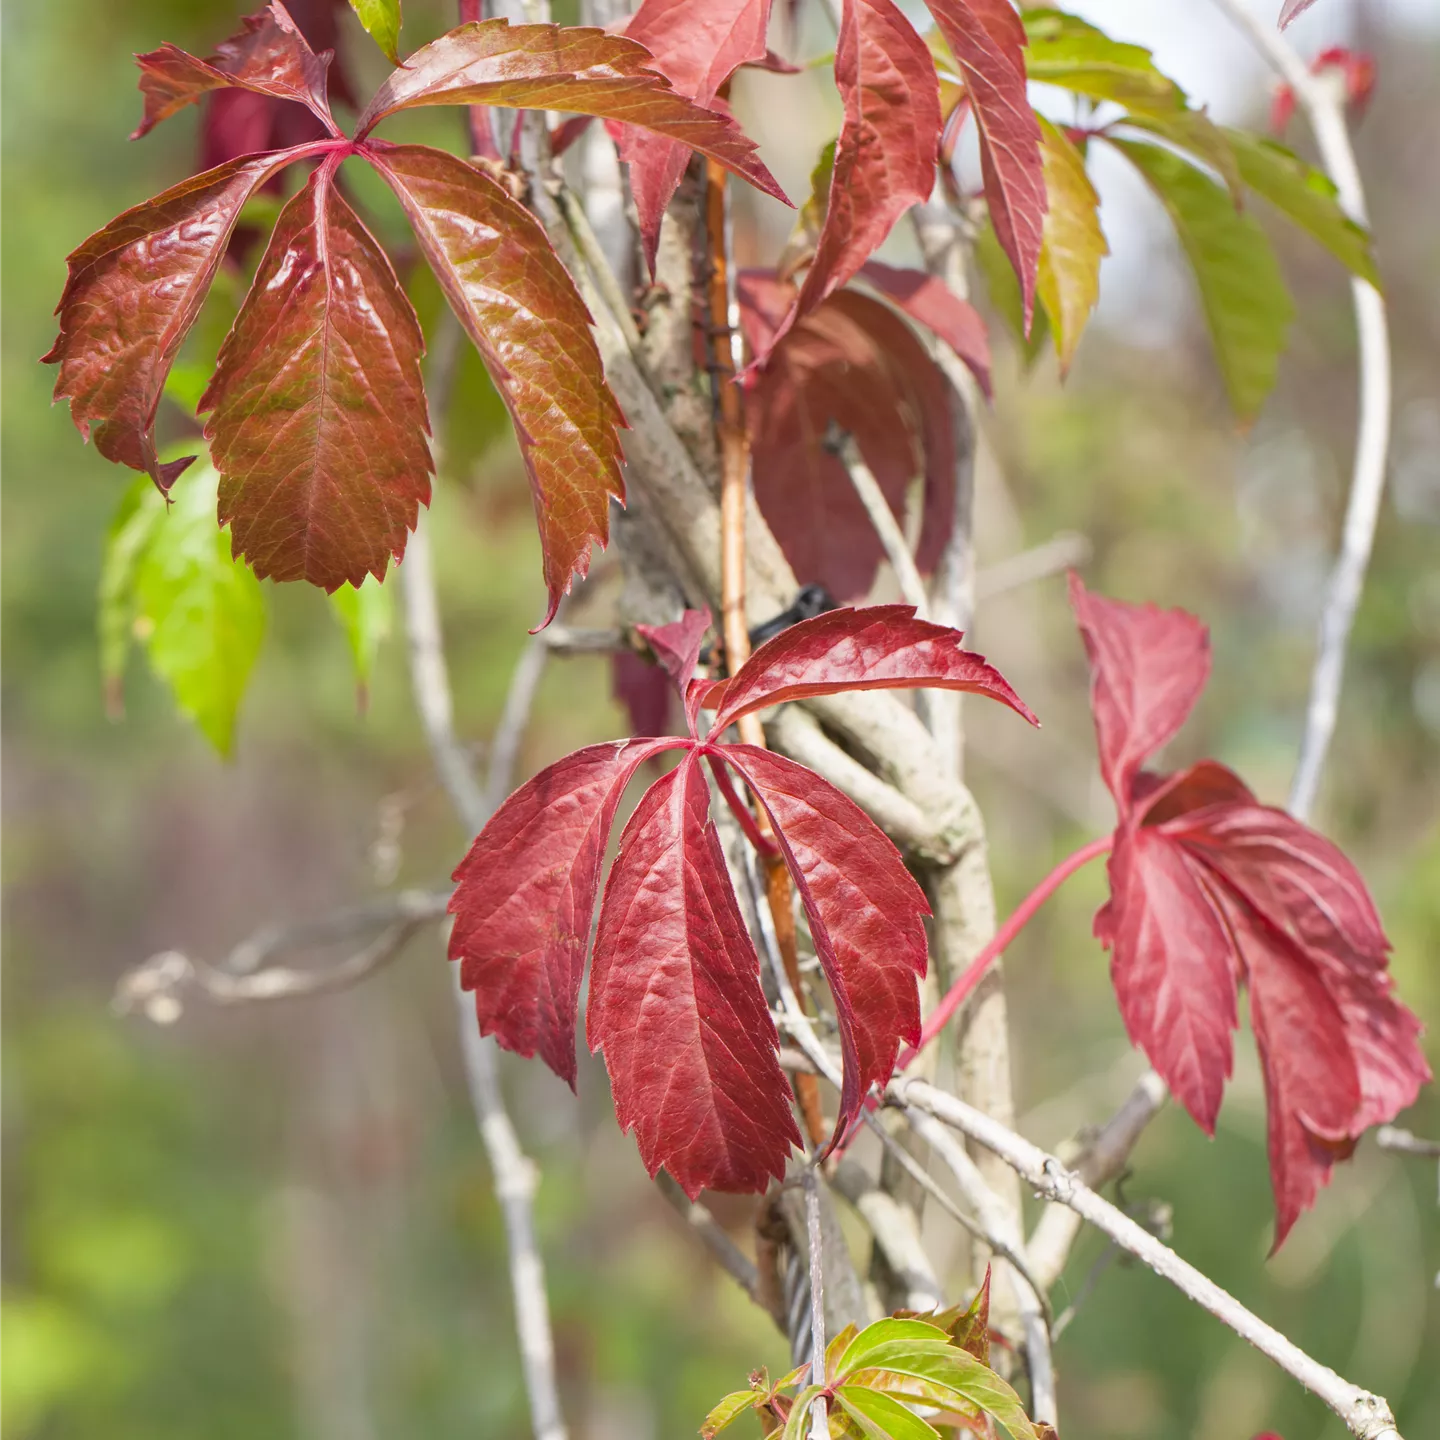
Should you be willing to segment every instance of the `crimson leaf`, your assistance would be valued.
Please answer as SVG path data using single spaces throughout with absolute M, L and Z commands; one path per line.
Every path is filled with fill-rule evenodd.
M 1335 846 L 1281 810 L 1260 805 L 1236 775 L 1210 760 L 1175 775 L 1157 776 L 1139 766 L 1183 724 L 1208 675 L 1209 655 L 1203 629 L 1193 617 L 1093 597 L 1073 575 L 1070 592 L 1092 668 L 1092 697 L 1105 779 L 1120 812 L 1109 869 L 1112 897 L 1096 917 L 1096 934 L 1112 952 L 1112 975 L 1128 1031 L 1202 1128 L 1212 1133 L 1230 1063 L 1239 983 L 1246 984 L 1266 1084 L 1270 1167 L 1277 1210 L 1276 1247 L 1363 1131 L 1405 1109 L 1431 1074 L 1417 1043 L 1419 1022 L 1394 996 L 1387 968 L 1388 944 L 1361 876 Z
M 916 322 L 924 326 L 954 351 L 956 355 L 970 370 L 987 398 L 991 395 L 991 359 L 987 329 L 978 311 L 967 301 L 959 297 L 940 279 L 922 271 L 870 261 L 861 268 L 858 277 L 878 290 Z
M 140 86 L 145 101 L 144 118 L 131 138 L 141 138 L 163 120 L 196 101 L 209 91 L 230 87 L 246 89 L 275 99 L 298 102 L 311 110 L 332 134 L 336 133 L 326 94 L 326 72 L 331 55 L 317 56 L 280 0 L 273 0 L 267 9 L 243 19 L 241 31 L 221 45 L 209 60 L 201 60 L 167 43 L 155 51 L 135 57 L 142 72 Z
M 146 472 L 164 492 L 195 457 L 160 463 L 154 444 L 154 423 L 167 375 L 209 289 L 244 203 L 266 179 L 305 152 L 303 148 L 238 159 L 194 177 L 123 213 L 70 254 L 68 280 L 59 305 L 60 334 L 43 361 L 61 365 L 54 397 L 70 399 L 72 420 L 106 458 Z
M 373 143 L 372 161 L 400 199 L 427 260 L 511 413 L 530 478 L 549 597 L 547 623 L 575 574 L 587 574 L 591 541 L 608 539 L 608 497 L 624 498 L 617 428 L 624 420 L 608 389 L 586 309 L 538 222 L 483 171 L 438 149 Z
M 690 0 L 644 0 L 625 28 L 625 37 L 643 45 L 652 57 L 652 67 L 669 79 L 677 93 L 709 107 L 737 67 L 765 59 L 771 0 L 710 0 L 698 7 Z M 636 203 L 646 259 L 653 273 L 662 216 L 685 171 L 690 155 L 686 145 L 658 134 L 624 126 L 619 143 L 620 158 L 629 164 L 630 187 Z
M 247 557 L 259 576 L 287 580 L 303 578 L 331 592 L 346 581 L 359 587 L 367 572 L 383 579 L 391 555 L 398 557 L 429 491 L 428 427 L 420 364 L 424 346 L 418 322 L 384 254 L 334 185 L 332 163 L 325 163 L 283 210 L 240 315 L 221 349 L 217 370 L 198 408 L 214 411 L 205 428 L 221 478 L 220 522 L 232 524 L 234 553 Z
M 844 118 L 837 143 L 826 212 L 815 255 L 790 316 L 770 344 L 852 277 L 911 205 L 928 199 L 933 187 L 941 118 L 937 74 L 927 46 L 892 0 L 845 0 L 835 61 L 835 80 L 844 103 Z M 769 353 L 768 345 L 756 357 L 763 364 Z
M 917 982 L 925 967 L 924 898 L 891 843 L 853 803 L 812 772 L 760 749 L 698 739 L 696 702 L 708 687 L 691 681 L 708 615 L 691 611 L 679 622 L 643 632 L 686 698 L 690 737 L 623 741 L 582 750 L 542 772 L 500 806 L 456 871 L 450 956 L 461 963 L 462 985 L 475 992 L 479 1026 L 509 1049 L 541 1057 L 573 1085 L 575 1013 L 605 843 L 625 786 L 643 761 L 673 747 L 686 751 L 679 767 L 650 786 L 625 829 L 600 908 L 586 1030 L 590 1048 L 604 1051 L 621 1127 L 635 1130 L 642 1159 L 652 1174 L 663 1164 L 692 1197 L 703 1188 L 760 1189 L 781 1172 L 797 1133 L 777 1056 L 778 1038 L 759 984 L 758 961 L 735 899 L 713 824 L 702 762 L 734 767 L 766 808 L 800 892 L 840 1021 L 846 1070 L 838 1135 L 848 1128 L 869 1085 L 887 1078 L 902 1039 L 919 1034 Z M 827 689 L 958 684 L 991 693 L 1027 713 L 995 672 L 958 649 L 959 633 L 916 623 L 904 606 L 832 613 L 794 625 L 792 651 L 808 658 L 798 693 L 823 694 Z M 733 682 L 752 692 L 774 673 L 773 641 L 758 649 Z
M 989 212 L 997 239 L 1019 277 L 1026 331 L 1033 313 L 1044 216 L 1047 206 L 1038 120 L 1028 103 L 1023 52 L 1026 42 L 1024 27 L 1008 0 L 925 0 L 960 67 L 979 130 L 981 163 Z

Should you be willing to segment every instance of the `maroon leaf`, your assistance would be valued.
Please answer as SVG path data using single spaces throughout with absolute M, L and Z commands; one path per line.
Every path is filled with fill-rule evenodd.
M 453 875 L 458 887 L 448 906 L 456 918 L 449 945 L 450 959 L 460 961 L 462 988 L 474 992 L 481 1034 L 493 1034 L 502 1046 L 528 1057 L 537 1054 L 574 1089 L 576 1077 L 575 1028 L 579 992 L 607 840 L 624 789 L 642 762 L 678 741 L 639 740 L 597 745 L 578 751 L 539 773 L 506 800 L 480 834 Z
M 668 728 L 673 689 L 665 672 L 629 650 L 620 650 L 611 656 L 611 697 L 624 708 L 629 720 L 630 733 L 637 735 L 659 734 Z
M 679 692 L 684 695 L 694 677 L 705 636 L 711 625 L 711 615 L 708 608 L 697 610 L 686 610 L 680 620 L 663 626 L 636 624 L 635 631 L 649 646 Z
M 383 84 L 360 119 L 357 138 L 363 139 L 386 115 L 416 105 L 481 104 L 560 110 L 592 115 L 641 127 L 706 154 L 766 192 L 784 201 L 785 195 L 734 122 L 678 94 L 653 68 L 649 52 L 637 42 L 593 28 L 510 24 L 502 19 L 462 25 L 412 54 Z
M 1091 664 L 1091 703 L 1098 735 L 1101 771 L 1106 784 L 1121 806 L 1144 760 L 1165 744 L 1180 728 L 1207 682 L 1210 664 L 1208 632 L 1198 620 L 1182 611 L 1130 605 L 1090 594 L 1072 571 L 1069 583 L 1070 597 Z
M 746 714 L 786 701 L 856 689 L 941 688 L 984 694 L 1009 706 L 1032 723 L 1039 723 L 999 673 L 979 656 L 962 648 L 960 631 L 916 619 L 912 607 L 899 604 L 855 609 L 838 609 L 796 624 L 757 649 L 734 677 L 711 686 L 704 699 L 705 707 L 718 710 L 711 733 L 716 735 Z
M 885 1084 L 892 1074 L 899 1044 L 917 1042 L 921 1023 L 918 986 L 926 971 L 927 946 L 924 917 L 931 913 L 924 896 L 892 843 L 855 803 L 804 766 L 751 745 L 723 746 L 724 757 L 746 781 L 771 818 L 782 853 L 804 905 L 812 938 L 834 999 L 844 1059 L 843 1087 L 835 1138 L 849 1131 L 872 1084 Z
M 1111 898 L 1096 918 L 1096 933 L 1112 952 L 1112 974 L 1128 1031 L 1200 1124 L 1211 1132 L 1229 1068 L 1238 983 L 1246 983 L 1266 1086 L 1270 1165 L 1277 1208 L 1276 1247 L 1365 1128 L 1391 1119 L 1411 1103 L 1430 1072 L 1418 1045 L 1419 1022 L 1394 996 L 1386 965 L 1388 943 L 1361 876 L 1335 846 L 1282 811 L 1259 805 L 1237 776 L 1211 760 L 1166 778 L 1138 768 L 1179 727 L 1207 678 L 1210 658 L 1203 628 L 1190 616 L 1091 597 L 1072 575 L 1071 594 L 1092 667 L 1092 696 L 1104 774 L 1121 814 L 1110 864 Z
M 527 468 L 541 537 L 550 619 L 574 576 L 587 574 L 591 542 L 607 542 L 609 497 L 624 498 L 617 428 L 625 422 L 605 382 L 602 363 L 589 326 L 590 316 L 538 222 L 493 179 L 460 159 L 429 147 L 372 143 L 374 163 L 401 201 L 429 264 L 510 411 Z
M 933 186 L 941 120 L 938 81 L 929 49 L 893 0 L 845 0 L 835 61 L 835 81 L 844 102 L 844 117 L 837 144 L 826 213 L 814 258 L 787 323 L 780 328 L 776 339 L 852 277 L 911 205 L 928 199 Z M 761 365 L 768 359 L 768 348 L 756 352 Z
M 1028 102 L 1024 61 L 1025 31 L 1009 0 L 925 0 L 960 67 L 979 130 L 981 163 L 989 212 L 999 242 L 1019 278 L 1027 331 L 1033 311 L 1046 201 L 1039 124 Z
M 691 0 L 644 0 L 623 31 L 626 37 L 644 46 L 652 57 L 651 67 L 669 79 L 677 93 L 709 108 L 737 67 L 764 61 L 771 0 L 709 0 L 698 6 Z M 636 203 L 647 262 L 653 272 L 662 216 L 684 173 L 691 152 L 685 145 L 657 134 L 624 126 L 619 143 L 620 158 L 629 164 L 630 187 Z
M 859 598 L 869 590 L 885 551 L 830 439 L 833 431 L 851 435 L 899 521 L 903 519 L 911 482 L 923 475 L 925 500 L 916 559 L 921 572 L 934 568 L 952 527 L 956 466 L 948 384 L 910 328 L 886 305 L 853 291 L 840 291 L 795 325 L 772 352 L 768 366 L 753 377 L 747 407 L 756 500 L 794 569 L 842 600 Z M 776 307 L 782 315 L 792 289 L 758 272 L 744 272 L 738 285 L 742 322 L 753 349 L 762 348 Z
M 60 364 L 54 398 L 70 398 L 73 422 L 106 458 L 149 473 L 163 493 L 194 457 L 160 464 L 154 445 L 154 421 L 167 375 L 211 285 L 243 204 L 267 178 L 306 152 L 302 149 L 240 159 L 192 178 L 123 213 L 70 254 L 68 280 L 58 308 L 60 334 L 44 361 Z
M 142 72 L 140 86 L 145 101 L 144 118 L 131 138 L 141 138 L 162 121 L 215 89 L 237 87 L 276 99 L 301 103 L 317 116 L 330 134 L 338 133 L 330 114 L 326 91 L 326 72 L 330 56 L 316 56 L 280 0 L 273 0 L 268 8 L 243 19 L 241 31 L 221 45 L 209 60 L 201 60 L 168 43 L 153 52 L 135 57 Z
M 399 556 L 431 489 L 427 413 L 419 363 L 424 347 L 419 325 L 385 255 L 333 184 L 333 162 L 326 162 L 282 211 L 248 297 L 220 353 L 217 370 L 198 408 L 213 411 L 206 427 L 220 481 L 220 521 L 232 526 L 234 552 L 247 558 L 261 577 L 307 580 L 331 592 L 344 582 L 359 586 L 368 572 L 382 579 L 391 556 Z
M 991 396 L 991 357 L 986 326 L 978 311 L 954 293 L 943 281 L 922 271 L 894 266 L 871 260 L 860 269 L 859 277 L 880 291 L 913 320 L 924 326 L 951 348 L 972 373 L 987 398 Z
M 709 791 L 696 752 L 690 752 L 678 768 L 650 787 L 622 834 L 620 851 L 606 886 L 595 946 L 586 1036 L 593 1050 L 604 1050 L 620 1126 L 635 1133 L 641 1157 L 650 1175 L 663 1165 L 692 1199 L 702 1188 L 756 1190 L 783 1176 L 790 1145 L 800 1143 L 777 1053 L 779 1041 L 759 983 L 759 963 L 731 888 L 717 834 L 708 816 Z

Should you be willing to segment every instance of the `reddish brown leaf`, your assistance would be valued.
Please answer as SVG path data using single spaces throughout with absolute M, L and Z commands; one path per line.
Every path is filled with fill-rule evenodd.
M 861 598 L 870 588 L 884 552 L 872 523 L 830 441 L 832 431 L 851 434 L 898 519 L 903 521 L 911 482 L 924 477 L 924 506 L 916 559 L 922 573 L 934 567 L 951 530 L 956 470 L 948 384 L 916 337 L 890 308 L 854 291 L 840 291 L 795 325 L 772 353 L 770 364 L 753 378 L 747 409 L 756 499 L 794 569 L 841 600 Z M 742 322 L 753 350 L 763 345 L 778 301 L 781 315 L 792 289 L 756 272 L 744 272 L 738 286 Z
M 629 650 L 621 650 L 611 656 L 611 697 L 623 707 L 629 721 L 630 732 L 635 735 L 660 734 L 669 728 L 670 707 L 673 689 L 665 672 Z
M 1027 331 L 1033 311 L 1046 201 L 1038 121 L 1028 102 L 1023 51 L 1026 34 L 1009 0 L 925 0 L 960 67 L 977 122 L 986 197 L 996 236 L 1019 278 Z
M 1070 597 L 1091 664 L 1091 703 L 1097 731 L 1102 776 L 1120 806 L 1127 803 L 1131 785 L 1145 759 L 1171 739 L 1184 722 L 1208 679 L 1210 663 L 1208 633 L 1200 622 L 1186 612 L 1126 604 L 1090 594 L 1072 572 L 1069 583 Z
M 357 138 L 363 139 L 383 118 L 401 109 L 419 105 L 479 104 L 551 109 L 598 116 L 653 131 L 709 156 L 763 190 L 784 201 L 785 195 L 734 122 L 680 95 L 653 67 L 649 52 L 635 41 L 592 28 L 510 24 L 502 19 L 462 25 L 412 54 L 381 86 L 359 122 Z
M 1032 723 L 1039 723 L 999 673 L 979 656 L 962 648 L 960 631 L 916 619 L 912 607 L 899 605 L 834 610 L 793 626 L 758 648 L 735 676 L 710 687 L 703 704 L 718 711 L 711 732 L 716 735 L 745 715 L 786 701 L 856 689 L 941 688 L 984 694 L 1009 706 Z
M 783 1175 L 789 1148 L 801 1142 L 789 1105 L 789 1090 L 777 1059 L 778 1039 L 759 981 L 759 963 L 729 882 L 717 834 L 708 816 L 709 793 L 698 755 L 692 751 L 678 768 L 651 786 L 626 827 L 604 897 L 595 945 L 587 1026 L 590 1048 L 604 1051 L 620 1126 L 635 1133 L 641 1157 L 650 1175 L 663 1165 L 692 1199 L 703 1188 L 755 1191 Z
M 625 422 L 607 386 L 585 306 L 537 221 L 487 174 L 455 157 L 424 146 L 395 146 L 372 141 L 374 163 L 401 201 L 431 268 L 510 410 L 529 476 L 542 545 L 548 599 L 547 624 L 575 575 L 587 574 L 591 542 L 607 542 L 609 497 L 623 498 L 617 428 Z
M 911 205 L 928 199 L 933 186 L 941 120 L 938 81 L 929 49 L 893 0 L 845 0 L 835 61 L 835 81 L 844 102 L 844 118 L 837 144 L 828 204 L 815 255 L 789 319 L 776 338 L 850 279 L 889 233 L 895 222 Z M 756 358 L 763 365 L 769 352 L 761 349 Z
M 212 412 L 205 429 L 220 476 L 220 522 L 231 526 L 235 554 L 246 556 L 260 577 L 309 581 L 331 592 L 346 581 L 358 587 L 367 573 L 383 578 L 391 556 L 398 558 L 431 488 L 427 414 L 420 368 L 423 342 L 418 322 L 383 251 L 336 189 L 329 161 L 283 209 L 241 313 L 220 351 L 218 367 L 198 409 Z
M 767 54 L 766 39 L 772 0 L 709 0 L 698 6 L 691 0 L 644 0 L 623 31 L 626 37 L 644 46 L 653 57 L 651 67 L 669 79 L 677 93 L 709 108 L 735 70 L 744 64 L 764 61 Z M 630 187 L 636 203 L 647 262 L 653 272 L 661 219 L 685 171 L 691 151 L 684 145 L 658 134 L 625 126 L 619 141 L 620 158 L 629 165 Z
M 723 747 L 724 758 L 744 779 L 768 813 L 805 909 L 811 934 L 834 999 L 844 1062 L 843 1087 L 835 1139 L 849 1131 L 871 1086 L 889 1081 L 900 1042 L 915 1043 L 920 1035 L 919 982 L 926 972 L 927 944 L 924 920 L 931 909 L 893 844 L 855 803 L 807 768 L 749 744 Z
M 861 268 L 859 277 L 882 293 L 912 319 L 925 327 L 951 348 L 972 373 L 987 398 L 991 396 L 991 357 L 986 326 L 978 311 L 954 293 L 943 281 L 922 271 L 870 261 Z
M 1279 28 L 1283 30 L 1295 19 L 1307 10 L 1314 4 L 1316 0 L 1284 0 L 1278 22 Z
M 675 741 L 637 740 L 590 746 L 545 769 L 509 797 L 485 827 L 453 875 L 458 887 L 448 907 L 456 918 L 449 945 L 450 958 L 461 963 L 461 986 L 474 994 L 481 1034 L 493 1034 L 501 1045 L 527 1057 L 537 1054 L 574 1089 L 576 1077 L 575 1030 L 579 991 L 597 898 L 607 839 L 624 790 L 639 765 Z
M 1249 987 L 1253 1026 L 1266 1082 L 1270 1163 L 1277 1210 L 1277 1247 L 1365 1128 L 1392 1118 L 1411 1103 L 1430 1073 L 1417 1042 L 1419 1022 L 1394 996 L 1386 965 L 1388 943 L 1362 878 L 1336 847 L 1280 810 L 1259 805 L 1237 776 L 1211 760 L 1166 778 L 1138 769 L 1153 749 L 1173 735 L 1204 684 L 1210 662 L 1203 629 L 1191 616 L 1095 598 L 1072 576 L 1072 599 L 1092 663 L 1092 695 L 1104 772 L 1121 814 L 1110 864 L 1111 899 L 1096 918 L 1096 933 L 1113 952 L 1112 973 L 1128 1031 L 1202 1126 L 1211 1131 L 1228 1070 L 1239 982 Z
M 135 57 L 142 72 L 140 86 L 145 101 L 144 118 L 131 138 L 141 138 L 162 121 L 215 89 L 237 87 L 276 99 L 303 104 L 321 120 L 329 134 L 338 133 L 331 117 L 326 92 L 326 72 L 330 56 L 317 56 L 280 0 L 273 0 L 268 8 L 243 19 L 241 31 L 218 47 L 215 55 L 203 61 L 167 43 L 152 52 Z
M 663 626 L 635 625 L 636 633 L 650 645 L 657 659 L 685 703 L 686 720 L 691 734 L 695 734 L 700 700 L 706 687 L 704 681 L 695 679 L 705 636 L 712 622 L 708 607 L 700 610 L 687 610 L 679 621 Z
M 106 458 L 149 473 L 163 493 L 194 457 L 160 464 L 154 446 L 154 422 L 167 374 L 205 299 L 243 204 L 267 178 L 306 152 L 295 150 L 237 160 L 190 179 L 123 213 L 70 254 L 68 280 L 58 308 L 60 333 L 44 362 L 60 364 L 54 398 L 70 398 L 73 422 Z

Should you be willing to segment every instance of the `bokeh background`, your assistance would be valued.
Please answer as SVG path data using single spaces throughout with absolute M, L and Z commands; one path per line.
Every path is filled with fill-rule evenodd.
M 391 884 L 440 882 L 464 844 L 432 782 L 396 643 L 385 644 L 361 714 L 344 641 L 317 593 L 274 588 L 268 634 L 229 764 L 215 758 L 138 661 L 128 676 L 124 722 L 106 720 L 97 665 L 95 589 L 106 528 L 128 478 L 81 445 L 42 368 L 68 249 L 118 211 L 180 178 L 194 159 L 195 112 L 128 146 L 139 108 L 128 54 L 170 39 L 203 54 L 234 25 L 232 0 L 12 1 L 4 10 L 4 995 L 3 1434 L 16 1440 L 355 1440 L 526 1434 L 499 1216 L 464 1095 L 444 961 L 433 933 L 363 988 L 325 1000 L 224 1012 L 197 1003 L 169 1030 L 111 1011 L 116 979 L 151 952 L 176 946 L 215 960 L 261 921 L 309 916 Z M 1300 310 L 1275 397 L 1249 435 L 1231 425 L 1188 285 L 1155 214 L 1103 175 L 1112 247 L 1103 312 L 1063 389 L 1049 356 L 1028 367 L 996 325 L 1000 370 L 979 482 L 982 563 L 1073 530 L 1094 546 L 1086 579 L 1110 593 L 1194 608 L 1213 628 L 1216 676 L 1172 759 L 1215 753 L 1281 801 L 1300 728 L 1320 588 L 1343 504 L 1355 410 L 1349 289 L 1335 264 L 1297 235 L 1275 231 Z M 1392 477 L 1319 819 L 1358 859 L 1387 918 L 1402 995 L 1440 1030 L 1440 147 L 1440 36 L 1433 5 L 1324 0 L 1296 31 L 1306 50 L 1341 39 L 1375 52 L 1380 83 L 1358 137 L 1393 319 L 1397 383 Z M 538 1200 L 568 1417 L 577 1440 L 691 1436 L 711 1403 L 761 1362 L 788 1369 L 778 1336 L 689 1241 L 614 1125 L 601 1068 L 584 1064 L 578 1101 L 541 1067 L 507 1060 L 504 1073 L 525 1143 L 545 1170 Z M 1410 1440 L 1440 1435 L 1440 1226 L 1434 1166 L 1382 1155 L 1367 1141 L 1272 1261 L 1259 1075 L 1246 1045 L 1213 1143 L 1171 1109 L 1138 1147 L 1124 1197 L 1170 1202 L 1179 1250 L 1320 1358 L 1393 1399 Z M 1084 1239 L 1057 1298 L 1086 1297 L 1058 1352 L 1066 1440 L 1243 1440 L 1267 1427 L 1292 1440 L 1341 1435 L 1322 1407 L 1172 1291 Z M 1012 905 L 1061 854 L 1108 825 L 1084 702 L 1084 662 L 1054 578 L 981 606 L 975 637 L 1046 720 L 1039 736 L 974 711 L 968 772 L 989 818 L 1001 906 Z M 482 750 L 543 593 L 527 492 L 493 396 L 471 378 L 446 426 L 454 464 L 436 491 L 434 528 L 461 728 Z M 1102 894 L 1099 871 L 1074 880 L 1017 944 L 1008 964 L 1023 1129 L 1045 1145 L 1106 1114 L 1136 1074 L 1088 921 Z M 1268 81 L 1220 16 L 1191 0 L 1092 3 L 1083 12 L 1121 38 L 1142 41 L 1224 120 L 1264 124 Z M 736 106 L 794 195 L 837 114 L 824 72 L 794 79 L 743 76 Z M 603 660 L 553 663 L 523 752 L 526 770 L 623 728 Z M 449 24 L 437 0 L 406 0 L 407 46 Z M 348 60 L 364 88 L 384 64 L 347 21 Z M 752 209 L 738 242 L 757 254 L 775 238 L 775 214 Z M 1407 1121 L 1440 1135 L 1440 1107 L 1429 1095 Z M 432 110 L 416 128 L 445 144 L 455 117 Z M 747 1204 L 725 1201 L 720 1212 L 743 1236 Z

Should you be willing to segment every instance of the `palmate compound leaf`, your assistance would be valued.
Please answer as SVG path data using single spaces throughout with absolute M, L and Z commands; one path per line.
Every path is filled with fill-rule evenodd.
M 1395 997 L 1387 966 L 1388 944 L 1362 878 L 1337 847 L 1280 810 L 1260 805 L 1238 777 L 1212 760 L 1165 777 L 1140 769 L 1147 756 L 1179 729 L 1204 684 L 1210 664 L 1202 626 L 1191 617 L 1094 597 L 1072 576 L 1071 598 L 1092 666 L 1092 694 L 1104 776 L 1120 813 L 1110 863 L 1111 898 L 1096 917 L 1096 934 L 1112 952 L 1112 972 L 1127 1030 L 1201 1126 L 1212 1132 L 1229 1063 L 1239 983 L 1246 983 L 1266 1087 L 1270 1169 L 1277 1210 L 1276 1247 L 1366 1127 L 1389 1120 L 1410 1104 L 1431 1074 L 1417 1043 L 1418 1021 Z
M 708 0 L 698 6 L 691 0 L 644 0 L 624 29 L 625 37 L 643 45 L 652 57 L 651 67 L 668 78 L 677 93 L 709 107 L 737 68 L 765 58 L 771 0 Z M 641 237 L 648 265 L 653 273 L 662 217 L 685 171 L 690 152 L 684 144 L 661 135 L 624 126 L 619 137 L 619 156 L 628 165 L 630 186 L 637 210 Z
M 938 81 L 928 48 L 893 0 L 845 0 L 835 59 L 835 80 L 844 104 L 844 118 L 836 146 L 825 216 L 812 262 L 790 313 L 755 356 L 762 367 L 772 348 L 791 327 L 854 276 L 909 206 L 928 199 L 933 188 L 941 120 Z
M 527 469 L 540 533 L 549 605 L 545 619 L 551 619 L 574 574 L 586 575 L 591 542 L 607 540 L 609 498 L 623 498 L 618 433 L 624 419 L 608 388 L 584 304 L 537 221 L 496 182 L 470 164 L 430 147 L 377 144 L 372 161 L 400 200 L 428 262 L 510 411 Z
M 148 473 L 159 489 L 166 492 L 194 457 L 160 462 L 154 440 L 155 419 L 167 375 L 215 277 L 231 233 L 245 203 L 265 181 L 306 151 L 300 149 L 238 159 L 192 178 L 123 213 L 70 254 L 68 280 L 59 305 L 60 332 L 44 362 L 60 365 L 54 398 L 70 398 L 72 421 L 107 459 Z
M 1131 161 L 1167 211 L 1191 265 L 1231 405 L 1243 424 L 1254 419 L 1272 388 L 1294 309 L 1274 252 L 1254 216 L 1237 210 L 1230 194 L 1189 161 L 1160 146 L 1111 137 L 1108 141 Z
M 99 599 L 102 672 L 116 710 L 130 645 L 141 645 L 153 672 L 171 689 L 177 704 L 223 756 L 232 750 L 236 715 L 263 638 L 265 612 L 261 587 L 248 569 L 231 558 L 227 540 L 214 521 L 218 476 L 210 464 L 201 464 L 174 487 L 169 505 L 146 480 L 139 480 L 124 499 L 107 542 Z
M 730 765 L 771 810 L 834 989 L 847 1061 L 846 1104 L 853 1111 L 869 1083 L 887 1074 L 903 1037 L 918 1021 L 916 985 L 924 966 L 923 898 L 890 842 L 855 805 L 812 772 L 768 753 L 697 738 L 694 702 L 724 700 L 724 687 L 685 685 L 691 734 L 588 747 L 544 770 L 502 804 L 456 872 L 450 957 L 460 962 L 462 986 L 475 993 L 480 1028 L 508 1049 L 541 1057 L 573 1085 L 576 1008 L 605 847 L 625 786 L 645 760 L 671 748 L 685 751 L 679 767 L 651 786 L 625 828 L 600 909 L 586 1030 L 590 1048 L 604 1051 L 621 1125 L 635 1130 L 642 1158 L 652 1174 L 663 1164 L 692 1197 L 703 1188 L 758 1189 L 783 1171 L 790 1144 L 798 1140 L 753 946 L 744 926 L 709 814 L 710 793 L 701 762 Z M 877 686 L 955 687 L 989 694 L 1028 714 L 998 673 L 961 649 L 959 632 L 915 621 L 906 606 L 832 612 L 800 623 L 758 648 L 734 678 L 742 705 L 759 708 L 794 695 Z M 695 667 L 704 616 L 694 614 L 646 635 L 679 684 Z

